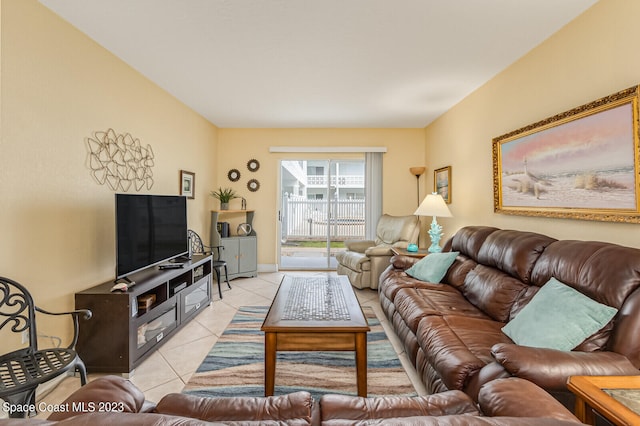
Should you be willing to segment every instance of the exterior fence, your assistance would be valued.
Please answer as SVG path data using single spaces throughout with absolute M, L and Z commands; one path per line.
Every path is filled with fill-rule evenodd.
M 287 196 L 283 198 L 282 215 L 282 243 L 292 240 L 308 240 L 327 241 L 327 226 L 329 230 L 329 234 L 332 240 L 356 239 L 360 238 L 364 239 L 365 233 L 365 200 L 333 200 L 329 203 L 325 200 L 310 200 L 300 197 Z

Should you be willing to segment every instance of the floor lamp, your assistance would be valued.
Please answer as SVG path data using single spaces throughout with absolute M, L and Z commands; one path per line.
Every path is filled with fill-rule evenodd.
M 417 202 L 418 206 L 420 204 L 419 183 L 419 179 L 421 175 L 425 172 L 426 168 L 424 167 L 411 167 L 410 170 L 411 174 L 415 175 L 417 180 Z

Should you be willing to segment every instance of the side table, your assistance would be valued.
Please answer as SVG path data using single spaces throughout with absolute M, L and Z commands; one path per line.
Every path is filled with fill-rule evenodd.
M 589 425 L 596 425 L 594 410 L 615 425 L 640 425 L 640 376 L 572 376 L 568 379 L 567 388 L 576 395 L 575 415 L 582 422 Z
M 399 255 L 419 258 L 423 258 L 429 254 L 428 249 L 420 249 L 416 252 L 411 252 L 404 248 L 392 247 L 391 250 L 395 255 Z

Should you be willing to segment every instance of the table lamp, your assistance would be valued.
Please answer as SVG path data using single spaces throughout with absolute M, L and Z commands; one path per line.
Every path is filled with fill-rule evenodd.
M 431 240 L 431 245 L 428 249 L 429 253 L 442 252 L 442 248 L 438 245 L 442 237 L 442 227 L 437 222 L 435 217 L 452 217 L 452 215 L 441 195 L 435 192 L 431 194 L 427 195 L 414 213 L 414 215 L 423 216 L 433 216 L 429 232 Z

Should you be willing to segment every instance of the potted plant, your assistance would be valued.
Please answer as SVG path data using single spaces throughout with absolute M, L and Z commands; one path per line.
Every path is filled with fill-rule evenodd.
M 211 191 L 211 196 L 221 201 L 220 202 L 220 210 L 229 210 L 229 204 L 230 200 L 235 198 L 239 198 L 234 189 L 228 188 L 222 189 L 221 187 L 215 191 Z

